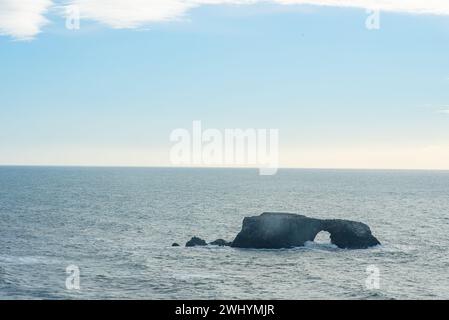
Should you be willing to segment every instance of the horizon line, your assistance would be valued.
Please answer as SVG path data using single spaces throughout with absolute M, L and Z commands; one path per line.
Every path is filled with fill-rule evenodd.
M 57 164 L 0 164 L 0 168 L 8 167 L 39 168 L 93 168 L 104 168 L 143 169 L 224 169 L 229 170 L 236 169 L 259 170 L 261 167 L 239 167 L 209 166 L 163 166 L 165 165 L 155 166 L 111 165 L 77 165 L 63 164 L 65 165 Z M 356 168 L 334 167 L 278 167 L 277 170 L 327 170 L 370 171 L 430 171 L 449 172 L 449 169 L 421 168 Z

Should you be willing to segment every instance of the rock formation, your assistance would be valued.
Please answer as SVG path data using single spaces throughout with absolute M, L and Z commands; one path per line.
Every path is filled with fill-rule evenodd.
M 186 243 L 186 247 L 202 246 L 206 246 L 208 244 L 203 239 L 196 237 L 194 237 Z
M 232 242 L 229 242 L 225 240 L 221 239 L 218 239 L 214 241 L 208 244 L 211 244 L 209 245 L 224 246 L 231 246 L 232 244 Z
M 287 213 L 264 213 L 258 216 L 244 218 L 241 232 L 237 236 L 232 243 L 232 247 L 243 248 L 259 248 L 269 249 L 288 248 L 302 246 L 308 241 L 313 241 L 318 233 L 325 230 L 331 234 L 331 242 L 340 248 L 355 249 L 367 248 L 381 243 L 372 235 L 370 228 L 367 225 L 360 222 L 345 220 L 331 220 L 310 218 L 302 215 Z
M 313 241 L 319 232 L 326 231 L 330 233 L 331 242 L 340 248 L 349 249 L 362 249 L 381 244 L 372 234 L 370 229 L 366 224 L 354 221 L 337 219 L 321 219 L 311 218 L 301 215 L 289 213 L 264 213 L 258 216 L 248 217 L 244 218 L 243 222 L 242 229 L 232 243 L 222 239 L 218 239 L 210 243 L 210 245 L 227 246 L 238 248 L 272 249 L 289 248 L 303 246 L 308 241 Z M 186 247 L 201 246 L 205 246 L 208 244 L 202 238 L 194 237 L 186 243 Z

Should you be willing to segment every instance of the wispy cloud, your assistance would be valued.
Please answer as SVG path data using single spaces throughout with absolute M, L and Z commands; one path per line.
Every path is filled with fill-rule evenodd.
M 341 7 L 347 7 L 371 9 L 377 9 L 383 11 L 398 12 L 402 12 L 416 14 L 426 14 L 445 15 L 449 15 L 449 2 L 446 0 L 275 0 L 275 2 L 286 4 L 304 4 L 328 6 Z
M 176 19 L 185 14 L 190 9 L 197 5 L 191 1 L 177 0 L 132 0 L 128 1 L 124 0 L 72 0 L 68 3 L 79 7 L 82 19 L 94 20 L 114 28 L 136 28 L 152 22 L 158 22 Z
M 203 5 L 216 5 L 220 4 L 235 5 L 247 5 L 268 1 L 256 0 L 70 0 L 69 4 L 79 6 L 81 14 L 83 18 L 98 21 L 114 28 L 122 28 L 139 27 L 148 23 L 154 22 L 165 21 L 179 18 L 183 16 L 191 9 Z M 276 3 L 280 5 L 295 5 L 306 4 L 311 5 L 373 9 L 373 8 L 385 11 L 404 12 L 418 14 L 430 14 L 449 15 L 449 2 L 446 0 L 372 0 L 271 0 L 272 3 Z
M 30 39 L 40 32 L 41 28 L 49 22 L 45 17 L 45 14 L 52 4 L 52 0 L 0 0 L 0 35 L 8 35 L 18 39 Z
M 114 28 L 138 28 L 154 22 L 169 21 L 185 16 L 191 9 L 204 5 L 217 5 L 221 4 L 246 5 L 264 2 L 269 2 L 286 5 L 302 4 L 324 6 L 376 9 L 384 11 L 401 12 L 416 14 L 426 14 L 449 15 L 449 1 L 445 0 L 55 0 L 53 6 L 75 5 L 79 7 L 81 18 L 96 21 Z M 0 34 L 8 35 L 21 39 L 34 37 L 48 21 L 45 17 L 46 12 L 52 4 L 52 0 L 0 0 Z

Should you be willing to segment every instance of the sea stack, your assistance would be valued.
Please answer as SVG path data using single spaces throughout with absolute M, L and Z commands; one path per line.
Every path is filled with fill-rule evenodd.
M 188 247 L 201 246 L 205 246 L 207 245 L 206 241 L 198 237 L 192 237 L 191 240 L 188 241 L 185 246 Z
M 372 234 L 370 229 L 366 224 L 359 222 L 347 220 L 333 219 L 332 220 L 311 218 L 301 215 L 289 213 L 264 213 L 258 216 L 248 217 L 244 218 L 241 232 L 236 237 L 232 243 L 231 247 L 242 248 L 271 249 L 289 248 L 303 246 L 308 241 L 313 241 L 318 233 L 322 231 L 326 231 L 330 233 L 331 242 L 340 248 L 349 249 L 364 249 L 381 244 Z

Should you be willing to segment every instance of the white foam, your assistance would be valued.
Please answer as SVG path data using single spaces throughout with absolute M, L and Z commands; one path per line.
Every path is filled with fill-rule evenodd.
M 335 245 L 331 243 L 323 243 L 311 241 L 307 241 L 304 245 L 306 248 L 318 250 L 324 250 L 326 251 L 338 249 L 339 248 Z
M 43 256 L 18 256 L 0 255 L 0 263 L 9 264 L 19 265 L 38 264 L 55 264 L 59 262 L 55 259 Z

